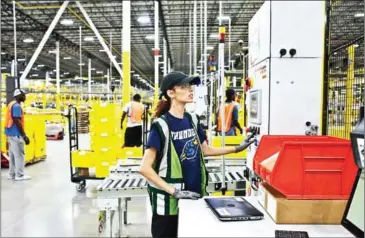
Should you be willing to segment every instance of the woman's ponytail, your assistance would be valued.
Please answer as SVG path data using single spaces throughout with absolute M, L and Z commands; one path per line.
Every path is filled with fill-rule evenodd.
M 168 112 L 171 106 L 171 100 L 170 98 L 166 98 L 168 99 L 166 100 L 161 99 L 158 103 L 156 108 L 155 117 L 157 118 L 161 116 L 167 112 Z

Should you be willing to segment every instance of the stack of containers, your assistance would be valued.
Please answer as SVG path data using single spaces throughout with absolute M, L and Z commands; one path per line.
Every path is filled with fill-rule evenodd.
M 117 156 L 119 152 L 120 148 L 122 142 L 120 136 L 120 126 L 122 111 L 121 105 L 116 103 L 95 103 L 90 113 L 90 126 L 91 146 L 91 150 L 95 152 L 95 177 L 106 177 L 109 172 L 109 166 L 116 165 L 117 161 Z

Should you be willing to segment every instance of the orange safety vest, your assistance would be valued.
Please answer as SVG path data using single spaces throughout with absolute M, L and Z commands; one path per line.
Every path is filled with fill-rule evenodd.
M 235 107 L 235 104 L 233 103 L 226 103 L 225 106 L 224 110 L 225 120 L 225 132 L 227 132 L 231 129 L 233 111 Z M 223 108 L 221 105 L 219 109 L 218 123 L 217 127 L 218 131 L 222 132 L 222 116 Z
M 12 108 L 15 103 L 18 103 L 15 100 L 11 102 L 8 105 L 5 121 L 5 127 L 7 128 L 11 128 L 13 125 L 14 121 L 12 115 Z M 21 123 L 24 129 L 24 113 L 22 109 Z
M 141 123 L 142 119 L 142 115 L 144 111 L 144 105 L 141 103 L 132 101 L 131 104 L 130 111 L 130 115 L 131 122 L 136 123 Z

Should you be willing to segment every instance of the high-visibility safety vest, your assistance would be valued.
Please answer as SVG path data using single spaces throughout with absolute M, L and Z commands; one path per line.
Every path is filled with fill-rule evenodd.
M 224 113 L 224 118 L 225 132 L 227 132 L 230 130 L 232 123 L 232 119 L 233 111 L 236 105 L 233 103 L 227 103 L 225 104 Z M 218 121 L 217 130 L 221 132 L 222 130 L 222 120 L 223 106 L 220 106 L 219 111 Z
M 154 120 L 151 127 L 156 126 L 161 138 L 161 146 L 162 144 L 161 152 L 157 153 L 157 157 L 153 165 L 153 168 L 162 179 L 172 186 L 178 189 L 183 189 L 184 187 L 183 176 L 181 162 L 176 152 L 166 118 L 163 114 L 160 118 Z M 152 213 L 160 215 L 178 215 L 178 200 L 171 195 L 160 189 L 150 182 L 148 183 L 148 191 L 152 207 Z M 201 195 L 205 196 L 208 194 L 206 190 L 208 182 L 208 176 L 204 161 L 203 153 L 201 148 L 200 158 L 201 178 Z M 199 141 L 199 138 L 197 131 L 198 125 L 198 119 L 196 115 L 185 112 L 185 114 L 194 128 L 196 135 Z
M 142 119 L 142 117 L 144 110 L 144 106 L 143 104 L 138 102 L 132 101 L 131 104 L 129 117 L 130 117 L 131 122 L 136 123 L 141 123 Z
M 5 123 L 5 127 L 7 128 L 11 128 L 13 126 L 14 122 L 12 115 L 12 108 L 14 104 L 19 103 L 14 100 L 15 101 L 10 102 L 8 105 L 6 114 Z M 24 129 L 24 113 L 22 109 L 21 123 Z

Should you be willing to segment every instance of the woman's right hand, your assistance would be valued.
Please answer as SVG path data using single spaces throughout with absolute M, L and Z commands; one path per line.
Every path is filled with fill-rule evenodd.
M 201 195 L 197 193 L 189 191 L 184 191 L 177 189 L 176 188 L 173 194 L 173 196 L 177 199 L 188 199 L 197 200 L 197 199 L 201 198 Z

